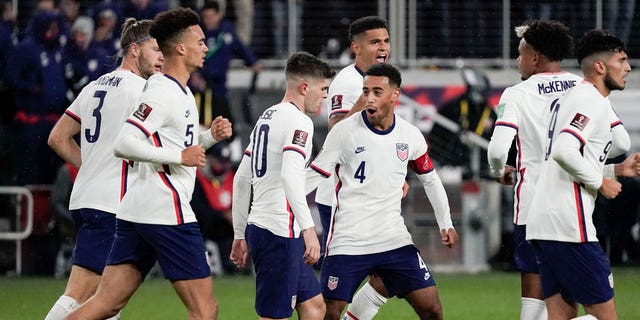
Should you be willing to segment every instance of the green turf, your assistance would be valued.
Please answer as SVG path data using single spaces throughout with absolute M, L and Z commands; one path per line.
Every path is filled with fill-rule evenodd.
M 464 274 L 435 274 L 446 319 L 517 319 L 519 312 L 519 274 L 512 272 L 490 272 L 472 275 Z M 52 304 L 63 291 L 66 281 L 49 278 L 22 278 L 0 277 L 0 320 L 27 319 L 43 319 Z M 169 282 L 159 278 L 153 278 L 145 282 L 132 298 L 122 314 L 124 319 L 186 319 L 186 312 L 183 305 L 175 294 Z M 251 276 L 230 276 L 214 279 L 214 290 L 220 306 L 219 319 L 256 319 L 253 308 L 254 282 Z M 616 302 L 619 319 L 640 319 L 640 304 L 637 299 L 640 295 L 640 269 L 636 268 L 614 268 L 616 295 Z M 408 304 L 404 300 L 392 299 L 382 307 L 377 319 L 412 319 L 416 318 Z

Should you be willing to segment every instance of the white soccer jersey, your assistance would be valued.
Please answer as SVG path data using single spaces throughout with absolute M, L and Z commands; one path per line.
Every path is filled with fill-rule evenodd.
M 238 172 L 239 176 L 247 176 L 249 169 L 253 188 L 253 199 L 247 223 L 266 229 L 278 236 L 290 238 L 298 237 L 301 230 L 314 226 L 310 211 L 307 205 L 304 190 L 304 169 L 312 150 L 313 124 L 311 119 L 290 102 L 284 102 L 273 106 L 263 112 L 256 123 L 251 135 L 249 143 Z
M 130 71 L 118 69 L 101 77 L 85 86 L 77 98 L 64 113 L 81 124 L 80 140 L 82 164 L 72 190 L 69 207 L 71 209 L 90 208 L 116 214 L 121 199 L 133 179 L 129 170 L 128 162 L 113 155 L 113 146 L 116 138 L 125 120 L 129 116 L 136 106 L 145 84 L 146 80 Z
M 340 70 L 331 83 L 329 88 L 328 95 L 329 99 L 325 99 L 324 105 L 329 117 L 335 114 L 347 114 L 355 104 L 361 95 L 364 76 L 364 72 L 356 67 L 354 63 Z M 334 196 L 333 194 L 335 183 L 334 179 L 328 179 L 320 184 L 316 191 L 316 202 L 325 205 L 330 206 L 333 201 Z
M 194 98 L 188 87 L 183 87 L 172 77 L 162 74 L 156 74 L 150 77 L 140 99 L 139 108 L 128 117 L 121 133 L 124 137 L 130 134 L 146 138 L 144 145 L 169 155 L 165 161 L 139 162 L 138 177 L 122 200 L 118 218 L 132 222 L 167 225 L 176 225 L 197 221 L 189 203 L 193 192 L 197 167 L 189 167 L 181 165 L 181 151 L 190 145 L 199 145 L 199 118 Z M 150 156 L 145 160 L 152 161 Z M 132 159 L 137 161 L 142 159 Z
M 545 159 L 540 169 L 540 174 L 531 207 L 527 227 L 527 240 L 548 240 L 579 243 L 597 241 L 595 228 L 591 220 L 596 198 L 603 176 L 604 163 L 612 146 L 612 140 L 610 116 L 610 105 L 607 99 L 600 94 L 593 84 L 585 81 L 577 86 L 566 95 L 562 97 L 551 111 L 549 118 L 549 135 L 551 139 L 547 141 L 545 149 Z
M 408 165 L 418 174 L 436 214 L 437 222 L 441 229 L 452 227 L 447 196 L 441 182 L 437 175 L 427 154 L 427 144 L 419 129 L 397 116 L 392 127 L 385 131 L 376 130 L 368 121 L 364 112 L 354 115 L 338 123 L 329 133 L 320 153 L 307 170 L 307 191 L 311 191 L 321 180 L 333 174 L 337 176 L 336 196 L 328 240 L 328 255 L 346 254 L 359 255 L 389 251 L 413 243 L 411 236 L 405 225 L 401 212 L 402 187 L 404 183 Z
M 548 127 L 545 122 L 545 117 L 548 112 L 552 99 L 559 97 L 582 80 L 579 76 L 566 72 L 557 73 L 539 73 L 516 85 L 505 89 L 500 99 L 498 110 L 498 116 L 488 149 L 488 158 L 492 173 L 496 176 L 500 176 L 506 163 L 509 150 L 515 134 L 517 151 L 516 168 L 516 181 L 514 187 L 514 223 L 518 225 L 526 225 L 528 213 L 544 152 L 544 144 L 547 139 Z

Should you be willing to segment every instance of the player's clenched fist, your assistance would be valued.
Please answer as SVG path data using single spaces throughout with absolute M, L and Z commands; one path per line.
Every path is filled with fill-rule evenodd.
M 194 146 L 190 146 L 182 150 L 181 155 L 182 155 L 181 159 L 181 164 L 187 166 L 194 167 L 198 166 L 201 167 L 205 165 L 205 152 L 204 148 L 200 145 L 196 145 Z
M 232 125 L 230 121 L 226 118 L 218 116 L 213 121 L 210 128 L 213 138 L 217 141 L 221 141 L 230 138 L 232 134 Z

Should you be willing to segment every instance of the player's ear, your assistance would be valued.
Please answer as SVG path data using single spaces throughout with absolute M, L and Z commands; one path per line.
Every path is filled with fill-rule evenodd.
M 604 62 L 600 60 L 595 60 L 593 63 L 593 69 L 599 74 L 605 74 L 606 72 L 606 66 Z
M 181 55 L 185 55 L 186 51 L 184 44 L 180 43 L 179 43 L 175 45 L 175 49 L 177 53 Z
M 309 85 L 307 81 L 301 81 L 301 82 L 298 87 L 300 94 L 305 95 L 307 94 Z

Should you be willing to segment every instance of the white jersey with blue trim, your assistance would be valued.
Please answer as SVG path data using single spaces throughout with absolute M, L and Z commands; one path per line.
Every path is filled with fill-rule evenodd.
M 181 152 L 186 147 L 199 144 L 199 119 L 194 97 L 188 87 L 182 87 L 177 80 L 165 74 L 155 74 L 149 78 L 138 107 L 127 119 L 121 135 L 131 133 L 145 138 L 145 143 L 173 154 L 172 161 L 160 162 L 138 162 L 138 177 L 122 200 L 118 218 L 132 222 L 167 225 L 177 225 L 197 221 L 189 203 L 194 189 L 196 167 L 188 167 L 180 164 Z
M 100 77 L 86 86 L 64 113 L 79 123 L 81 127 L 79 136 L 80 140 L 82 164 L 80 168 L 71 193 L 69 205 L 70 209 L 90 208 L 116 214 L 121 199 L 134 178 L 128 161 L 115 157 L 113 149 L 115 140 L 125 120 L 136 107 L 146 81 L 145 79 L 128 70 L 118 69 Z
M 394 123 L 389 129 L 382 131 L 376 129 L 369 123 L 364 111 L 339 122 L 329 133 L 322 149 L 307 171 L 307 191 L 311 191 L 320 182 L 318 180 L 335 174 L 338 180 L 327 244 L 327 255 L 336 255 L 340 254 L 359 255 L 389 251 L 413 243 L 412 238 L 405 225 L 401 212 L 402 187 L 405 181 L 408 166 L 416 173 L 423 184 L 436 213 L 438 224 L 441 228 L 452 228 L 448 202 L 444 189 L 427 154 L 427 144 L 420 130 L 400 117 L 395 116 Z
M 611 108 L 609 101 L 589 82 L 584 81 L 558 100 L 549 113 L 549 139 L 545 145 L 545 158 L 540 169 L 540 173 L 528 219 L 526 240 L 547 240 L 578 243 L 598 241 L 592 218 L 596 197 L 604 175 L 604 164 L 612 147 L 613 141 L 610 116 Z
M 513 222 L 518 225 L 526 225 L 528 212 L 539 172 L 539 167 L 544 157 L 544 145 L 547 138 L 548 126 L 545 121 L 551 102 L 582 81 L 582 77 L 568 72 L 560 72 L 556 73 L 541 73 L 533 75 L 526 80 L 505 90 L 501 96 L 498 108 L 498 116 L 488 149 L 488 157 L 493 176 L 500 176 L 506 163 L 509 150 L 515 137 L 517 151 L 516 166 L 516 179 L 514 187 L 514 215 Z
M 335 77 L 329 86 L 328 97 L 324 102 L 324 108 L 327 110 L 328 118 L 335 114 L 347 114 L 355 104 L 361 95 L 362 91 L 364 76 L 364 72 L 357 68 L 355 64 L 352 64 L 343 68 Z M 328 179 L 317 187 L 315 201 L 320 204 L 330 206 L 333 201 L 334 195 L 335 181 L 332 179 Z
M 273 106 L 264 111 L 258 119 L 250 137 L 250 141 L 242 161 L 241 168 L 247 168 L 246 162 L 250 162 L 251 178 L 253 189 L 253 198 L 247 223 L 266 229 L 278 236 L 289 238 L 298 237 L 301 230 L 314 226 L 304 191 L 304 169 L 312 152 L 313 128 L 313 121 L 292 103 L 284 102 Z

